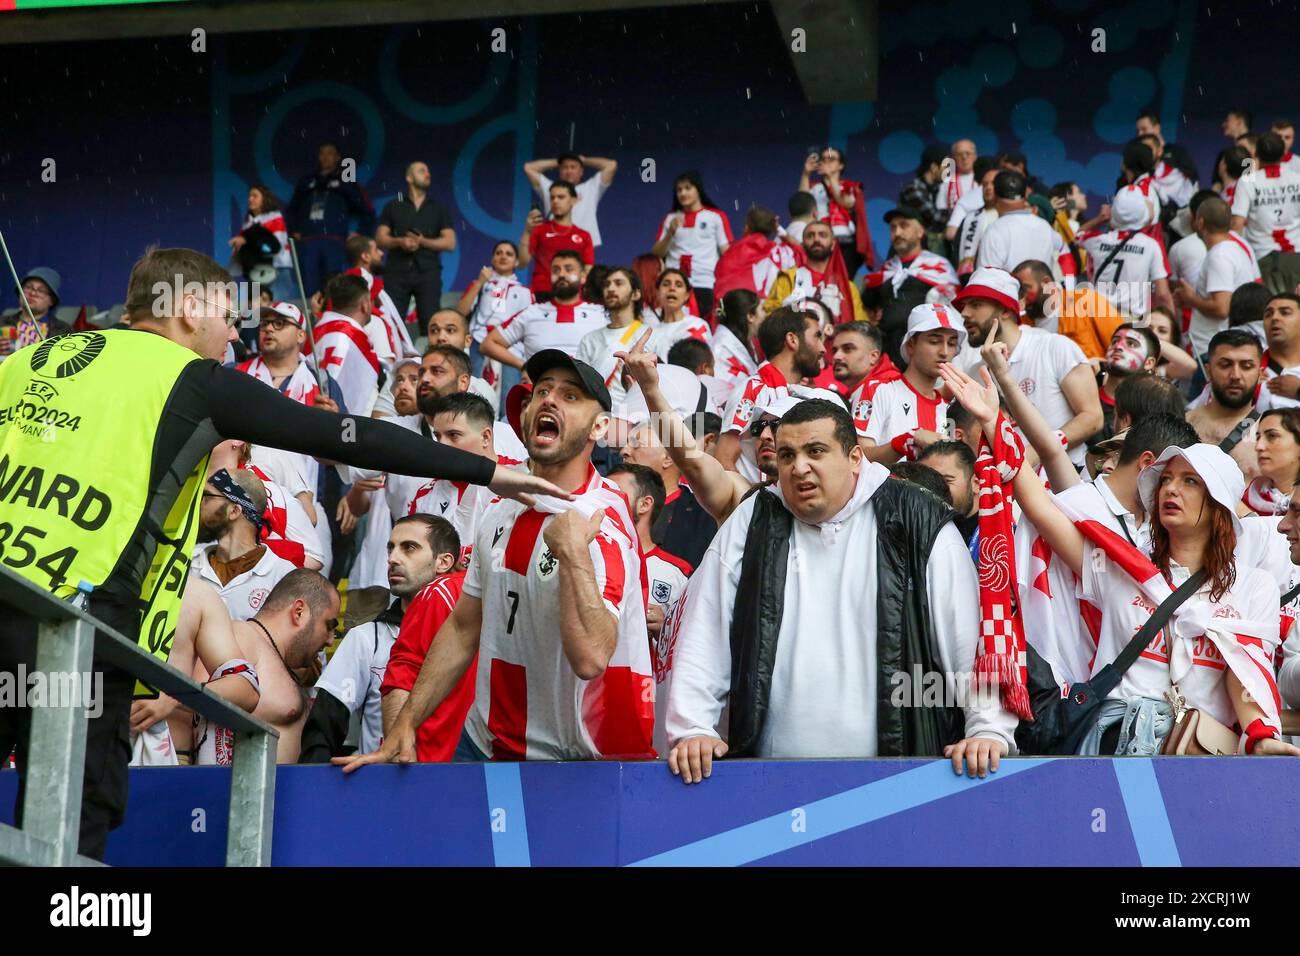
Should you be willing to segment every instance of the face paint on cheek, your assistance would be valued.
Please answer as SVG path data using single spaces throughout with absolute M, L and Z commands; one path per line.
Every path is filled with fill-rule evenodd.
M 1144 353 L 1123 343 L 1116 343 L 1111 349 L 1108 355 L 1108 363 L 1117 370 L 1128 372 L 1135 372 L 1141 369 L 1145 361 L 1146 357 Z

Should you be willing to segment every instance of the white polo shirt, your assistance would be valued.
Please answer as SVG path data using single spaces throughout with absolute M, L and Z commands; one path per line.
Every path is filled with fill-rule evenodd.
M 295 569 L 293 564 L 279 557 L 267 548 L 255 567 L 232 578 L 227 584 L 223 586 L 209 562 L 209 555 L 218 546 L 216 541 L 197 546 L 193 554 L 192 568 L 217 591 L 234 620 L 248 620 L 256 615 L 270 593 L 283 577 Z

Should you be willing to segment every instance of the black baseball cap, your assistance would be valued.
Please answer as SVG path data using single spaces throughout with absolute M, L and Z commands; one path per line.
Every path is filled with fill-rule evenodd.
M 883 220 L 888 224 L 895 218 L 909 218 L 921 222 L 923 221 L 921 211 L 912 207 L 902 206 L 893 209 L 886 213 Z
M 582 384 L 585 391 L 596 400 L 604 411 L 611 412 L 612 402 L 603 378 L 595 369 L 586 363 L 577 360 L 565 352 L 557 349 L 545 349 L 534 354 L 526 363 L 524 368 L 530 380 L 535 383 L 547 372 L 558 368 L 562 368 L 573 372 Z

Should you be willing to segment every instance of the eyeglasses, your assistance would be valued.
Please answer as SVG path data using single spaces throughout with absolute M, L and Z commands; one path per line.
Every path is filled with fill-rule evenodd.
M 212 299 L 204 298 L 203 301 L 210 305 L 216 306 L 225 321 L 228 328 L 234 328 L 241 322 L 242 318 L 241 313 L 219 306 Z
M 278 332 L 290 325 L 297 325 L 290 320 L 283 318 L 270 318 L 259 321 L 259 330 L 270 327 L 273 331 Z
M 749 427 L 749 432 L 752 437 L 756 439 L 760 438 L 763 431 L 769 428 L 775 429 L 779 422 L 780 418 L 761 418 L 751 423 Z

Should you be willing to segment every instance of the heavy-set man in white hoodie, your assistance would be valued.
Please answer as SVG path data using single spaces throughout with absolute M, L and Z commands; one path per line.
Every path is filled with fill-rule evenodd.
M 976 658 L 980 617 L 976 574 L 968 550 L 945 509 L 922 490 L 891 477 L 885 467 L 864 460 L 848 411 L 823 399 L 799 402 L 782 417 L 776 433 L 778 481 L 751 494 L 723 524 L 688 587 L 677 640 L 666 718 L 670 769 L 690 784 L 710 774 L 712 760 L 729 752 L 754 757 L 872 757 L 886 755 L 950 756 L 959 773 L 963 760 L 982 776 L 1014 747 L 1015 716 L 1003 710 L 997 696 L 967 693 Z M 907 694 L 919 662 L 898 646 L 899 634 L 909 628 L 917 638 L 923 679 L 943 681 L 942 707 Z M 924 602 L 905 584 L 910 568 L 925 580 Z M 773 545 L 754 538 L 756 508 L 769 522 L 759 530 Z M 880 563 L 882 553 L 899 558 L 892 575 Z M 881 623 L 881 612 L 894 616 L 901 604 L 903 618 Z M 742 652 L 733 678 L 733 640 Z M 719 726 L 724 708 L 729 710 L 727 730 Z M 757 631 L 757 640 L 746 640 L 748 626 Z

